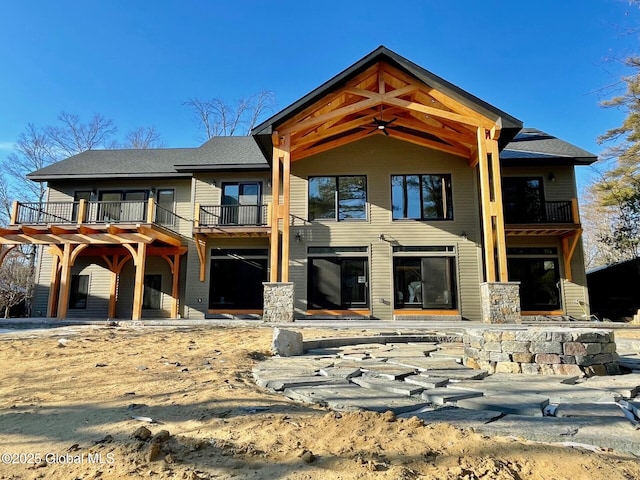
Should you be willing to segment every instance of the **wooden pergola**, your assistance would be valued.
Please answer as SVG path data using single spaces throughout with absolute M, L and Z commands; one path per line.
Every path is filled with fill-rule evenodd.
M 386 135 L 432 149 L 448 153 L 465 159 L 471 168 L 479 168 L 486 282 L 508 281 L 498 142 L 502 124 L 501 117 L 493 120 L 456 98 L 428 85 L 424 82 L 385 61 L 379 61 L 319 98 L 299 112 L 273 125 L 272 141 L 273 149 L 272 178 L 271 241 L 270 280 L 287 282 L 289 277 L 290 207 L 290 173 L 291 163 L 361 139 L 371 134 Z M 391 121 L 387 128 L 379 128 L 380 120 Z
M 10 250 L 21 244 L 42 245 L 53 258 L 51 275 L 47 316 L 62 319 L 67 316 L 71 282 L 71 269 L 79 257 L 95 257 L 104 261 L 111 274 L 108 318 L 116 317 L 118 280 L 123 268 L 130 259 L 134 262 L 135 275 L 132 316 L 132 320 L 140 320 L 142 313 L 145 268 L 147 256 L 159 256 L 167 262 L 172 274 L 172 293 L 171 316 L 176 317 L 178 312 L 179 290 L 179 272 L 180 258 L 187 250 L 182 236 L 151 221 L 153 217 L 153 200 L 149 199 L 147 222 L 143 223 L 93 224 L 84 224 L 80 221 L 76 224 L 16 225 L 17 204 L 14 204 L 14 214 L 10 225 L 0 229 L 0 264 Z M 81 199 L 79 207 L 82 212 L 85 207 L 85 201 Z M 85 216 L 80 214 L 77 218 L 81 219 Z

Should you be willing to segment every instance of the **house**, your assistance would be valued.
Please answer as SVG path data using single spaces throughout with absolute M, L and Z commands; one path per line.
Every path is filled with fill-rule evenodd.
M 328 316 L 373 318 L 387 320 L 408 318 L 513 321 L 520 315 L 582 315 L 576 301 L 588 301 L 574 167 L 594 163 L 596 156 L 542 131 L 523 127 L 522 122 L 384 47 L 380 47 L 255 128 L 249 137 L 215 137 L 198 148 L 88 151 L 29 174 L 31 180 L 49 183 L 45 204 L 15 203 L 10 225 L 0 229 L 4 255 L 13 244 L 30 243 L 41 245 L 33 312 L 50 317 L 115 318 L 245 316 L 285 319 Z
M 589 288 L 589 303 L 591 312 L 601 319 L 607 318 L 616 321 L 633 319 L 637 322 L 640 317 L 640 299 L 638 295 L 640 288 L 640 259 L 635 258 L 609 265 L 596 268 L 587 272 L 587 280 Z

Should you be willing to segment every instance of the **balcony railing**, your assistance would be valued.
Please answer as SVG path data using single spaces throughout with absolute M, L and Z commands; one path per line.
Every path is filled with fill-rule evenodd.
M 176 231 L 181 230 L 181 225 L 186 222 L 190 224 L 191 220 L 186 219 L 156 203 L 153 199 L 134 201 L 87 201 L 83 200 L 70 202 L 15 202 L 12 213 L 11 224 L 18 225 L 58 225 L 95 224 L 154 223 Z
M 571 224 L 578 223 L 577 205 L 577 201 L 574 199 L 569 201 L 545 201 L 534 204 L 524 205 L 505 203 L 504 206 L 506 224 Z
M 262 204 L 256 204 L 252 205 L 200 205 L 197 216 L 200 227 L 215 226 L 264 226 L 268 225 L 267 218 L 267 206 Z

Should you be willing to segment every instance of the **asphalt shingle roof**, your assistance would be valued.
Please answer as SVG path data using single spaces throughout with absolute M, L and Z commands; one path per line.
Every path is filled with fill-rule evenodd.
M 500 159 L 514 165 L 531 161 L 535 163 L 570 163 L 580 165 L 588 165 L 598 160 L 596 155 L 540 130 L 533 128 L 523 128 L 505 147 L 500 154 Z
M 252 137 L 215 137 L 198 148 L 125 149 L 121 150 L 89 150 L 63 160 L 29 174 L 28 178 L 37 181 L 46 181 L 58 179 L 89 178 L 146 178 L 162 176 L 190 176 L 192 171 L 200 170 L 239 169 L 268 169 L 269 165 Z

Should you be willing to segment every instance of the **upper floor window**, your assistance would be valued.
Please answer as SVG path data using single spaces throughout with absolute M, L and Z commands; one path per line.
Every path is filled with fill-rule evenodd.
M 453 206 L 451 184 L 451 174 L 426 174 L 424 175 L 393 175 L 391 179 L 392 199 L 392 219 L 453 220 Z
M 309 177 L 309 220 L 323 219 L 340 220 L 347 220 L 366 219 L 366 204 L 367 200 L 366 183 L 366 176 L 329 176 L 325 177 Z

